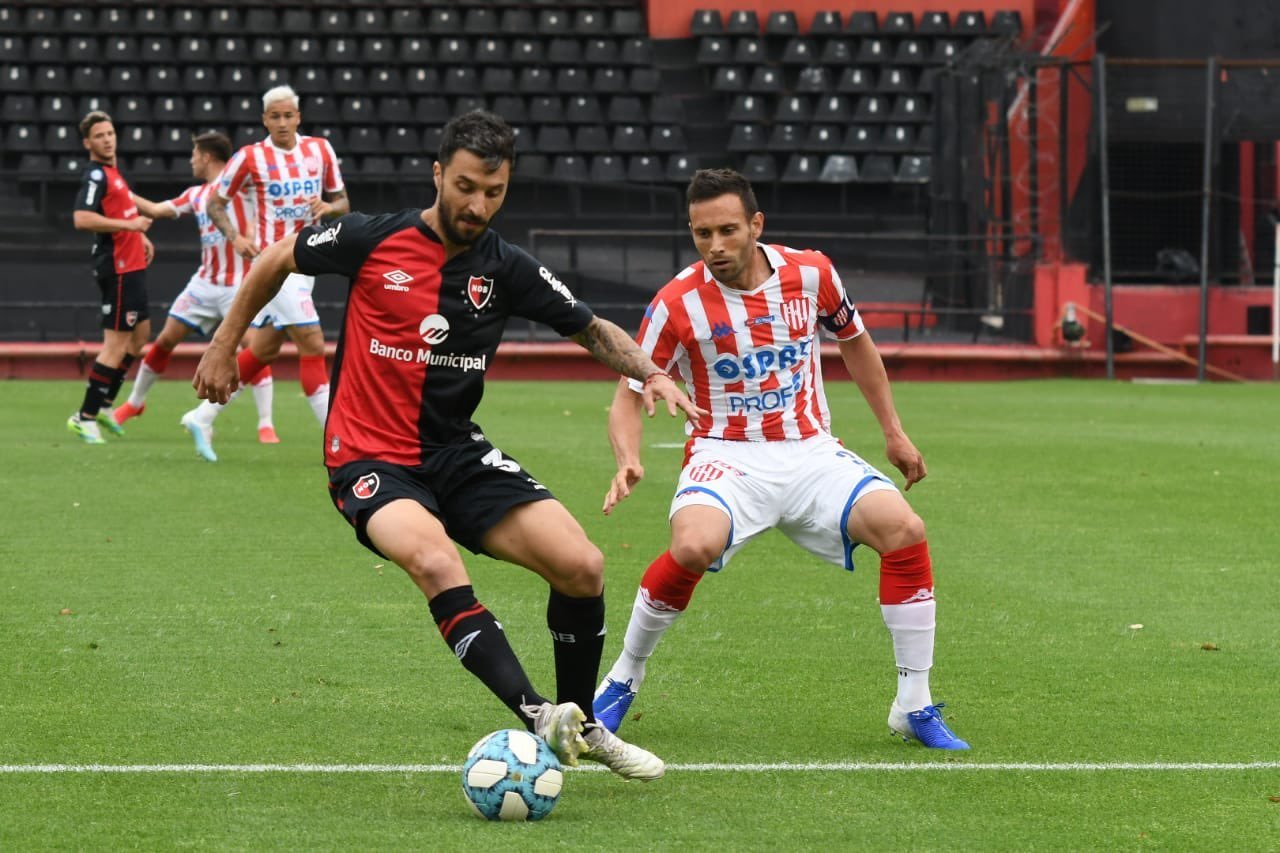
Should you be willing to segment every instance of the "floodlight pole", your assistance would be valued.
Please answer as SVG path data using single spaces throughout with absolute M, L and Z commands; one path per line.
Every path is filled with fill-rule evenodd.
M 1093 67 L 1095 87 L 1095 123 L 1098 130 L 1098 151 L 1100 180 L 1102 247 L 1103 259 L 1106 372 L 1107 379 L 1115 380 L 1115 357 L 1112 331 L 1114 322 L 1112 282 L 1108 139 L 1106 91 L 1106 57 L 1099 51 L 1093 58 Z
M 1273 252 L 1274 256 L 1273 277 L 1272 330 L 1272 347 L 1273 379 L 1280 378 L 1280 221 L 1275 225 Z
M 1215 93 L 1219 66 L 1217 57 L 1210 56 L 1206 66 L 1206 90 L 1204 152 L 1202 179 L 1202 225 L 1201 230 L 1199 348 L 1197 364 L 1197 381 L 1204 382 L 1206 378 L 1210 242 L 1210 229 L 1212 212 L 1213 168 L 1216 157 L 1216 114 Z

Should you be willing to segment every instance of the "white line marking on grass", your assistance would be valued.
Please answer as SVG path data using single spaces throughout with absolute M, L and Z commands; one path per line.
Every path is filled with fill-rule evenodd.
M 1253 762 L 1140 762 L 1000 763 L 893 763 L 859 762 L 837 763 L 709 763 L 669 764 L 668 770 L 679 772 L 959 772 L 969 771 L 998 772 L 1098 772 L 1121 771 L 1164 772 L 1224 772 L 1280 769 L 1280 761 Z M 146 774 L 271 773 L 294 774 L 325 774 L 456 773 L 462 765 L 454 764 L 146 764 L 138 765 L 62 764 L 0 765 L 0 774 Z M 576 768 L 585 771 L 606 771 L 604 767 L 592 765 Z

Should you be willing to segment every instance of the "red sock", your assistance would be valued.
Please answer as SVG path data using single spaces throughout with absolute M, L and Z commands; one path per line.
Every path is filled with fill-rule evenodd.
M 884 605 L 904 604 L 916 601 L 927 601 L 933 598 L 933 581 L 931 561 L 926 540 L 912 545 L 881 555 L 879 591 L 880 603 Z
M 257 386 L 272 380 L 273 376 L 270 365 L 265 365 L 259 372 L 255 378 L 250 384 Z
M 163 348 L 154 344 L 148 348 L 148 350 L 143 362 L 155 373 L 160 375 L 166 370 L 172 354 L 172 350 Z
M 328 376 L 323 355 L 317 356 L 300 356 L 300 379 L 305 395 L 310 398 L 319 388 L 328 383 Z
M 687 608 L 695 587 L 702 577 L 704 573 L 691 571 L 678 564 L 668 550 L 664 552 L 650 564 L 642 578 L 640 586 L 645 599 L 655 610 L 671 610 L 682 611 Z
M 247 384 L 253 383 L 258 377 L 261 371 L 268 367 L 268 363 L 262 362 L 255 356 L 250 348 L 244 348 L 238 353 L 237 360 L 241 381 Z

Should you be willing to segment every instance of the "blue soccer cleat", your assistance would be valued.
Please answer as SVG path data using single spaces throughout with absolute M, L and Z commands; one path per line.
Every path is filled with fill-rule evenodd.
M 929 748 L 951 750 L 969 750 L 970 745 L 955 735 L 944 722 L 940 710 L 945 703 L 930 705 L 919 711 L 905 712 L 895 702 L 891 707 L 888 722 L 891 732 L 906 742 L 914 740 Z
M 183 414 L 180 423 L 192 437 L 197 454 L 207 461 L 216 462 L 217 456 L 212 447 L 212 427 L 199 421 L 195 417 L 195 410 Z
M 617 733 L 637 693 L 631 689 L 632 678 L 622 682 L 606 677 L 604 683 L 598 688 L 593 701 L 593 712 L 596 720 L 610 732 Z

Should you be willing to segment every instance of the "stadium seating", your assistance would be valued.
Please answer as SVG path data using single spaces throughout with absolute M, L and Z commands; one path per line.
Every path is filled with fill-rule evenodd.
M 789 182 L 928 182 L 934 74 L 977 40 L 1016 36 L 1023 28 L 1016 12 L 876 12 L 873 5 L 833 6 L 804 20 L 789 11 L 690 9 L 688 47 L 704 82 L 701 92 L 677 74 L 664 78 L 639 0 L 504 0 L 500 2 L 371 3 L 339 0 L 318 3 L 229 0 L 178 4 L 164 0 L 21 0 L 0 6 L 0 96 L 4 97 L 2 169 L 44 163 L 51 169 L 78 149 L 74 124 L 88 102 L 112 108 L 122 136 L 121 153 L 153 169 L 185 171 L 177 140 L 205 128 L 223 128 L 239 143 L 262 137 L 259 95 L 268 87 L 289 82 L 303 97 L 304 130 L 330 138 L 349 173 L 419 174 L 415 159 L 433 152 L 432 136 L 457 111 L 480 106 L 498 111 L 519 128 L 521 152 L 545 156 L 520 171 L 572 180 L 665 182 L 679 179 L 694 163 L 730 161 L 762 180 Z

